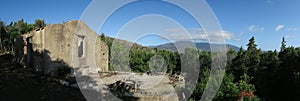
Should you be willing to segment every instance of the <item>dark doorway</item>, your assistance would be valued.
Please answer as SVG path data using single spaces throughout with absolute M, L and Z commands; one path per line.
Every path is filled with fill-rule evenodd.
M 27 67 L 31 67 L 32 65 L 32 58 L 33 50 L 31 41 L 31 37 L 27 38 L 26 39 L 27 53 L 27 62 L 26 60 L 27 64 Z

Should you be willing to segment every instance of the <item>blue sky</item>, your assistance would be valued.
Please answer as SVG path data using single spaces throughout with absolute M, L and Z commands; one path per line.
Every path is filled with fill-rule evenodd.
M 215 14 L 223 30 L 222 30 L 226 35 L 226 43 L 244 47 L 245 48 L 251 36 L 255 37 L 258 47 L 264 50 L 270 50 L 279 49 L 282 37 L 286 38 L 288 46 L 300 46 L 300 0 L 206 0 L 206 1 Z M 91 27 L 91 28 L 99 33 L 103 32 L 110 36 L 117 37 L 118 33 L 124 36 L 131 36 L 129 35 L 137 36 L 138 34 L 149 33 L 157 33 L 153 36 L 146 36 L 139 39 L 135 42 L 145 45 L 155 45 L 167 42 L 170 42 L 156 34 L 165 33 L 173 33 L 177 34 L 184 33 L 180 28 L 185 28 L 190 32 L 202 32 L 201 27 L 190 14 L 177 6 L 153 0 L 147 0 L 149 1 L 137 2 L 134 4 L 127 5 L 121 8 L 111 16 L 103 26 L 101 30 Z M 92 0 L 14 0 L 1 0 L 0 19 L 8 23 L 22 18 L 29 23 L 33 23 L 34 19 L 38 19 L 42 18 L 46 20 L 47 23 L 52 24 L 70 20 L 79 20 L 81 16 Z M 204 38 L 201 36 L 191 36 L 199 39 Z M 173 38 L 183 38 L 181 35 Z M 217 40 L 219 37 L 215 35 L 210 37 L 216 37 Z M 196 9 L 201 9 L 201 7 L 193 7 Z

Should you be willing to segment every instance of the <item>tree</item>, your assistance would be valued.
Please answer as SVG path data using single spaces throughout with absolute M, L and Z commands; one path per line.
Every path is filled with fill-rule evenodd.
M 164 58 L 158 55 L 154 55 L 153 58 L 152 56 L 149 62 L 149 66 L 150 70 L 157 73 L 158 72 L 165 73 L 167 70 L 167 64 L 165 59 L 164 61 Z
M 106 39 L 105 41 L 106 37 L 105 39 L 105 34 L 103 33 L 101 33 L 100 37 L 102 41 L 104 41 L 105 43 Z
M 244 50 L 242 46 L 239 48 L 238 54 L 237 52 L 237 56 L 242 56 L 244 54 Z
M 34 27 L 35 25 L 34 29 L 35 27 L 35 29 L 45 27 L 46 25 L 45 21 L 43 20 L 45 19 L 38 19 L 36 20 L 35 21 Z
M 250 69 L 246 67 L 247 62 L 245 52 L 241 46 L 238 52 L 236 57 L 232 60 L 232 64 L 231 65 L 230 64 L 228 68 L 230 68 L 226 71 L 229 73 L 231 73 L 236 77 L 238 77 L 234 80 L 237 81 L 238 81 L 240 76 L 241 76 L 245 73 L 249 71 L 247 70 Z
M 243 100 L 250 101 L 259 101 L 260 99 L 254 94 L 255 90 L 255 85 L 254 85 L 250 83 L 251 79 L 254 79 L 246 74 L 244 74 L 240 77 L 241 79 L 237 84 L 239 92 L 238 98 L 239 96 L 239 101 L 245 101 Z
M 253 36 L 249 41 L 250 42 L 246 45 L 248 46 L 246 53 L 245 51 L 245 58 L 246 66 L 248 69 L 248 71 L 244 72 L 248 74 L 251 73 L 250 75 L 251 77 L 255 76 L 255 74 L 259 72 L 261 69 L 259 65 L 260 63 L 260 56 L 262 53 L 260 49 L 257 49 L 257 45 L 255 44 L 255 40 Z
M 286 42 L 284 37 L 283 36 L 281 44 L 281 48 L 280 52 L 284 51 L 286 48 Z
M 4 41 L 7 37 L 8 35 L 5 24 L 3 21 L 0 21 L 0 50 L 4 50 L 4 45 L 5 45 Z
M 22 19 L 20 20 L 19 21 L 15 23 L 14 27 L 17 28 L 18 32 L 17 34 L 20 35 L 26 33 L 26 31 L 27 23 L 23 21 L 25 20 Z
M 254 51 L 258 49 L 256 47 L 258 46 L 255 44 L 255 40 L 253 36 L 252 35 L 251 40 L 250 38 L 248 45 L 247 43 L 248 49 L 246 50 L 250 51 Z
M 280 66 L 280 61 L 278 57 L 278 53 L 275 49 L 275 51 L 269 51 L 261 55 L 261 63 L 260 65 L 262 69 L 260 72 L 261 73 L 256 74 L 255 86 L 256 86 L 257 91 L 258 95 L 262 96 L 263 97 L 268 98 L 268 100 L 272 100 L 270 99 L 273 95 L 274 97 L 274 89 L 277 89 L 275 85 L 277 84 L 276 80 L 279 78 L 276 76 L 280 74 L 278 70 L 279 64 Z
M 291 101 L 299 99 L 298 94 L 299 96 L 300 90 L 300 80 L 299 76 L 300 72 L 300 62 L 299 64 L 300 58 L 300 48 L 289 47 L 280 52 L 279 54 L 279 58 L 281 62 L 276 76 L 276 84 L 274 88 L 276 88 L 277 92 L 273 94 L 272 98 L 276 100 L 289 100 Z
M 226 69 L 231 69 L 230 66 L 232 66 L 232 60 L 237 57 L 238 54 L 235 50 L 231 49 L 227 52 L 227 65 Z M 239 52 L 239 54 L 240 54 L 240 53 Z
M 25 33 L 29 32 L 33 30 L 34 30 L 34 24 L 27 24 L 25 31 Z M 24 33 L 23 32 L 23 34 L 24 34 Z

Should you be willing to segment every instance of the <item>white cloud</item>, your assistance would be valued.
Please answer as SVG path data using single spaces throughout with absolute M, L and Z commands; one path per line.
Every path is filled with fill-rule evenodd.
M 254 32 L 263 31 L 264 29 L 264 27 L 254 26 L 256 25 L 250 25 L 248 28 L 248 29 L 250 32 Z
M 283 29 L 284 27 L 284 25 L 277 25 L 275 29 L 276 33 L 277 32 Z
M 291 27 L 286 29 L 288 31 L 298 31 L 300 29 L 295 27 Z
M 242 40 L 240 38 L 236 38 L 233 40 L 240 42 Z
M 250 25 L 248 28 L 249 31 L 254 31 L 255 27 L 254 25 Z
M 297 36 L 291 35 L 285 35 L 285 38 L 295 38 Z
M 205 31 L 200 28 L 192 28 L 186 29 L 174 28 L 172 29 L 168 29 L 163 32 L 164 36 L 166 36 L 168 38 L 178 41 L 184 41 L 189 40 L 198 41 L 202 40 L 218 41 L 229 40 L 233 38 L 233 34 L 227 31 L 222 30 L 216 31 L 205 32 Z

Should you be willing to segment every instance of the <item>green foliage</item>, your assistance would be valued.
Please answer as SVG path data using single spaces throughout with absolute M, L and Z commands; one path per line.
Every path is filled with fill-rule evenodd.
M 102 34 L 100 36 L 103 41 L 108 44 L 111 53 L 116 55 L 110 57 L 110 68 L 113 70 L 119 70 L 116 68 L 129 68 L 135 72 L 146 72 L 150 70 L 157 72 L 161 72 L 166 71 L 170 74 L 180 74 L 181 71 L 189 72 L 193 72 L 200 68 L 199 76 L 198 81 L 194 90 L 191 97 L 194 100 L 200 100 L 204 90 L 207 86 L 210 87 L 214 87 L 217 85 L 218 77 L 222 75 L 216 72 L 215 77 L 209 78 L 211 71 L 210 72 L 212 57 L 215 53 L 204 51 L 200 51 L 196 49 L 186 49 L 184 53 L 180 54 L 177 52 L 172 52 L 164 50 L 159 50 L 156 48 L 152 49 L 122 40 L 110 38 Z M 260 97 L 268 96 L 272 96 L 270 90 L 274 89 L 273 86 L 268 86 L 270 82 L 274 83 L 278 82 L 272 78 L 276 77 L 275 73 L 278 73 L 278 68 L 281 63 L 279 55 L 276 51 L 270 51 L 265 53 L 261 52 L 261 50 L 256 47 L 254 36 L 249 40 L 248 49 L 244 51 L 242 46 L 238 52 L 231 50 L 227 52 L 228 63 L 226 72 L 219 90 L 214 98 L 215 101 L 226 100 L 231 101 L 240 99 L 240 93 L 252 94 L 250 97 L 246 95 L 242 97 L 244 100 L 255 101 L 260 100 Z M 129 59 L 125 58 L 120 55 L 122 51 L 130 51 L 129 52 Z M 300 72 L 294 72 L 295 78 L 299 78 Z M 207 84 L 209 79 L 213 80 L 213 84 Z M 126 50 L 126 46 L 130 46 L 128 45 L 132 45 L 130 49 Z M 189 80 L 185 85 L 193 84 Z M 119 41 L 119 44 L 114 43 L 114 40 Z M 288 49 L 279 54 L 286 53 Z M 127 63 L 129 63 L 129 67 L 126 67 Z M 273 99 L 268 97 L 263 99 Z M 258 98 L 257 93 L 259 96 Z
M 246 74 L 243 74 L 240 78 L 242 79 L 238 82 L 237 86 L 238 84 L 238 89 L 241 91 L 255 91 L 255 88 L 253 84 L 249 84 L 250 80 L 254 79 L 252 78 L 254 77 L 250 77 Z
M 45 19 L 38 19 L 36 20 L 35 21 L 34 27 L 35 29 L 40 28 L 46 26 L 46 24 L 44 20 Z
M 210 71 L 209 69 L 205 69 L 201 71 L 199 75 L 198 82 L 196 85 L 196 86 L 192 95 L 191 98 L 194 98 L 194 100 L 200 100 L 200 98 L 202 95 L 207 84 L 208 78 L 209 80 Z
M 246 66 L 247 67 L 249 68 L 248 71 L 244 72 L 248 74 L 252 73 L 251 74 L 250 76 L 254 76 L 254 74 L 255 74 L 261 70 L 260 65 L 259 67 L 260 61 L 260 56 L 262 52 L 260 51 L 262 50 L 257 49 L 257 45 L 255 44 L 255 40 L 253 36 L 249 41 L 248 46 L 247 44 L 248 48 L 246 52 L 245 51 L 245 56 L 246 62 L 245 60 Z
M 198 70 L 200 66 L 199 63 L 200 65 L 199 60 L 199 50 L 197 49 L 190 48 L 186 48 L 184 54 L 182 56 L 182 60 L 181 69 L 185 69 L 181 71 L 183 71 L 188 73 L 192 73 L 196 71 L 197 71 L 197 68 Z
M 111 46 L 110 53 L 110 58 L 109 56 L 110 61 L 108 62 L 110 62 L 110 66 L 112 70 L 117 71 L 121 71 L 126 72 L 130 71 L 129 66 L 129 57 L 128 59 L 129 54 L 125 47 L 125 46 L 118 44 Z
M 238 86 L 244 89 L 244 90 L 248 90 L 255 91 L 257 96 L 253 96 L 252 100 L 260 100 L 258 96 L 262 98 L 266 100 L 278 101 L 285 100 L 297 100 L 297 97 L 300 92 L 300 81 L 299 77 L 300 71 L 299 66 L 300 68 L 299 60 L 300 62 L 300 49 L 298 48 L 290 47 L 286 48 L 284 37 L 281 46 L 281 50 L 279 53 L 275 50 L 276 51 L 270 51 L 262 53 L 259 49 L 256 48 L 255 41 L 253 37 L 249 40 L 248 49 L 245 51 L 241 50 L 237 54 L 236 58 L 233 59 L 229 65 L 227 73 L 232 73 L 236 77 L 234 82 L 238 82 Z M 249 74 L 246 77 L 245 74 Z M 253 79 L 246 79 L 251 78 Z
M 162 57 L 158 55 L 154 55 L 153 58 L 152 56 L 149 62 L 149 66 L 150 70 L 154 71 L 155 72 L 160 72 L 165 73 L 167 69 L 166 70 L 167 64 L 166 65 L 165 61 Z
M 214 99 L 214 100 L 218 101 L 222 101 L 226 100 L 231 101 L 238 99 L 238 95 L 240 91 L 239 86 L 237 83 L 233 82 L 234 80 L 234 76 L 231 74 L 225 74 L 225 76 L 224 76 L 222 85 L 221 85 L 219 90 Z
M 153 49 L 146 47 L 133 43 L 124 40 L 116 39 L 106 36 L 103 32 L 100 36 L 101 40 L 107 44 L 109 48 L 109 66 L 110 70 L 120 70 L 120 68 L 127 68 L 135 72 L 146 72 L 152 70 L 157 70 L 157 72 L 162 71 L 166 71 L 166 72 L 171 74 L 180 73 L 180 56 L 178 52 L 172 52 L 164 50 Z M 126 52 L 126 51 L 130 53 L 123 53 L 121 52 Z M 131 48 L 127 50 L 128 46 L 129 47 Z M 129 56 L 124 56 L 124 54 L 128 55 Z M 159 56 L 159 59 L 158 57 L 154 56 Z M 130 57 L 129 59 L 126 57 Z M 159 60 L 164 60 L 162 61 Z M 128 67 L 125 66 L 130 66 Z
M 248 44 L 246 45 L 248 46 L 247 50 L 251 52 L 257 50 L 256 46 L 257 48 L 257 45 L 255 43 L 255 38 L 254 37 L 250 37 L 252 38 L 250 39 Z
M 144 51 L 146 50 L 132 50 L 130 56 L 131 57 L 130 60 L 130 67 L 133 71 L 138 72 L 145 72 L 150 70 L 149 63 L 150 59 L 153 55 L 153 53 L 149 52 Z
M 279 53 L 279 57 L 278 55 L 280 62 L 279 66 L 275 71 L 276 75 L 275 75 L 272 77 L 275 83 L 273 87 L 270 89 L 276 89 L 277 91 L 277 93 L 271 93 L 271 95 L 268 94 L 271 98 L 281 100 L 296 100 L 300 98 L 298 96 L 300 92 L 300 82 L 299 75 L 298 75 L 300 71 L 300 48 L 288 47 Z M 285 96 L 286 97 L 281 97 L 281 96 Z
M 10 22 L 10 24 L 6 25 L 5 26 L 5 22 L 1 21 L 0 22 L 0 48 L 1 52 L 13 52 L 15 42 L 16 38 L 20 37 L 21 35 L 33 30 L 35 25 L 36 24 L 28 24 L 22 19 L 16 22 Z M 43 22 L 44 25 L 42 26 L 45 26 L 45 23 Z

